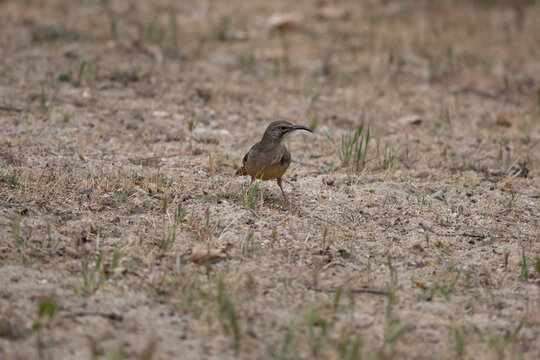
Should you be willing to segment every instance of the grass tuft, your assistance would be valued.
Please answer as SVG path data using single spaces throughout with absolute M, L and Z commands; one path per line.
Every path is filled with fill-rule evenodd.
M 364 121 L 362 121 L 353 134 L 343 134 L 339 144 L 329 132 L 325 132 L 326 137 L 330 140 L 335 147 L 338 153 L 338 155 L 344 166 L 348 166 L 352 162 L 357 168 L 365 166 L 368 147 L 370 139 L 370 129 L 369 125 L 364 132 Z
M 217 298 L 219 309 L 219 319 L 225 333 L 227 334 L 232 333 L 233 341 L 233 346 L 236 353 L 240 350 L 240 342 L 241 338 L 239 322 L 238 317 L 233 304 L 225 288 L 225 284 L 222 278 L 219 278 L 218 283 L 218 291 Z
M 258 180 L 250 190 L 248 195 L 248 199 L 247 204 L 249 208 L 254 209 L 257 203 L 258 196 L 259 192 L 259 186 L 260 182 Z
M 19 247 L 22 243 L 22 242 L 20 238 L 20 223 L 21 219 L 19 218 L 15 218 L 12 224 L 12 230 L 13 244 L 15 247 Z
M 524 253 L 523 252 L 522 257 L 521 270 L 520 277 L 524 282 L 528 281 L 529 277 L 529 275 L 527 263 L 527 259 Z

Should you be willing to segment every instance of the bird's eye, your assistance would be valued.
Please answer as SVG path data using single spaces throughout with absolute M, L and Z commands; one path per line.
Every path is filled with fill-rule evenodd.
M 281 130 L 285 130 L 286 128 L 286 126 L 281 126 Z

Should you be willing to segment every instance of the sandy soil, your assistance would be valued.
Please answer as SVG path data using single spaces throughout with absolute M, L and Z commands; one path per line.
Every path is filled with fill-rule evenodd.
M 0 359 L 357 359 L 540 359 L 540 180 L 540 6 L 537 1 L 223 1 L 0 1 Z M 314 134 L 296 132 L 286 140 L 294 160 L 283 181 L 290 203 L 285 202 L 275 182 L 261 182 L 257 191 L 249 189 L 249 178 L 233 176 L 243 157 L 272 120 L 283 119 L 315 128 Z M 344 163 L 340 147 L 363 121 L 371 135 L 364 161 Z M 193 262 L 200 248 L 212 251 L 212 258 Z M 284 29 L 269 26 L 270 18 L 277 13 Z

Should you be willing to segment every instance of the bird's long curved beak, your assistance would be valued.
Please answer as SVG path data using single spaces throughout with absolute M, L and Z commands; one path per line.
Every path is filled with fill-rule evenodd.
M 291 131 L 298 130 L 305 130 L 310 132 L 313 133 L 313 130 L 308 127 L 301 125 L 296 125 L 291 128 Z

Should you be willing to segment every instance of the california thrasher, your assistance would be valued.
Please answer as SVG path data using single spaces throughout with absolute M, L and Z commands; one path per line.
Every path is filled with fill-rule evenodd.
M 237 170 L 236 175 L 247 175 L 251 176 L 251 183 L 256 179 L 269 180 L 276 179 L 279 186 L 286 201 L 288 201 L 282 187 L 282 177 L 291 163 L 291 155 L 282 141 L 288 134 L 296 130 L 305 130 L 313 133 L 313 130 L 305 126 L 299 125 L 294 125 L 286 121 L 273 121 L 267 128 L 261 141 L 254 145 L 243 158 L 243 166 Z

